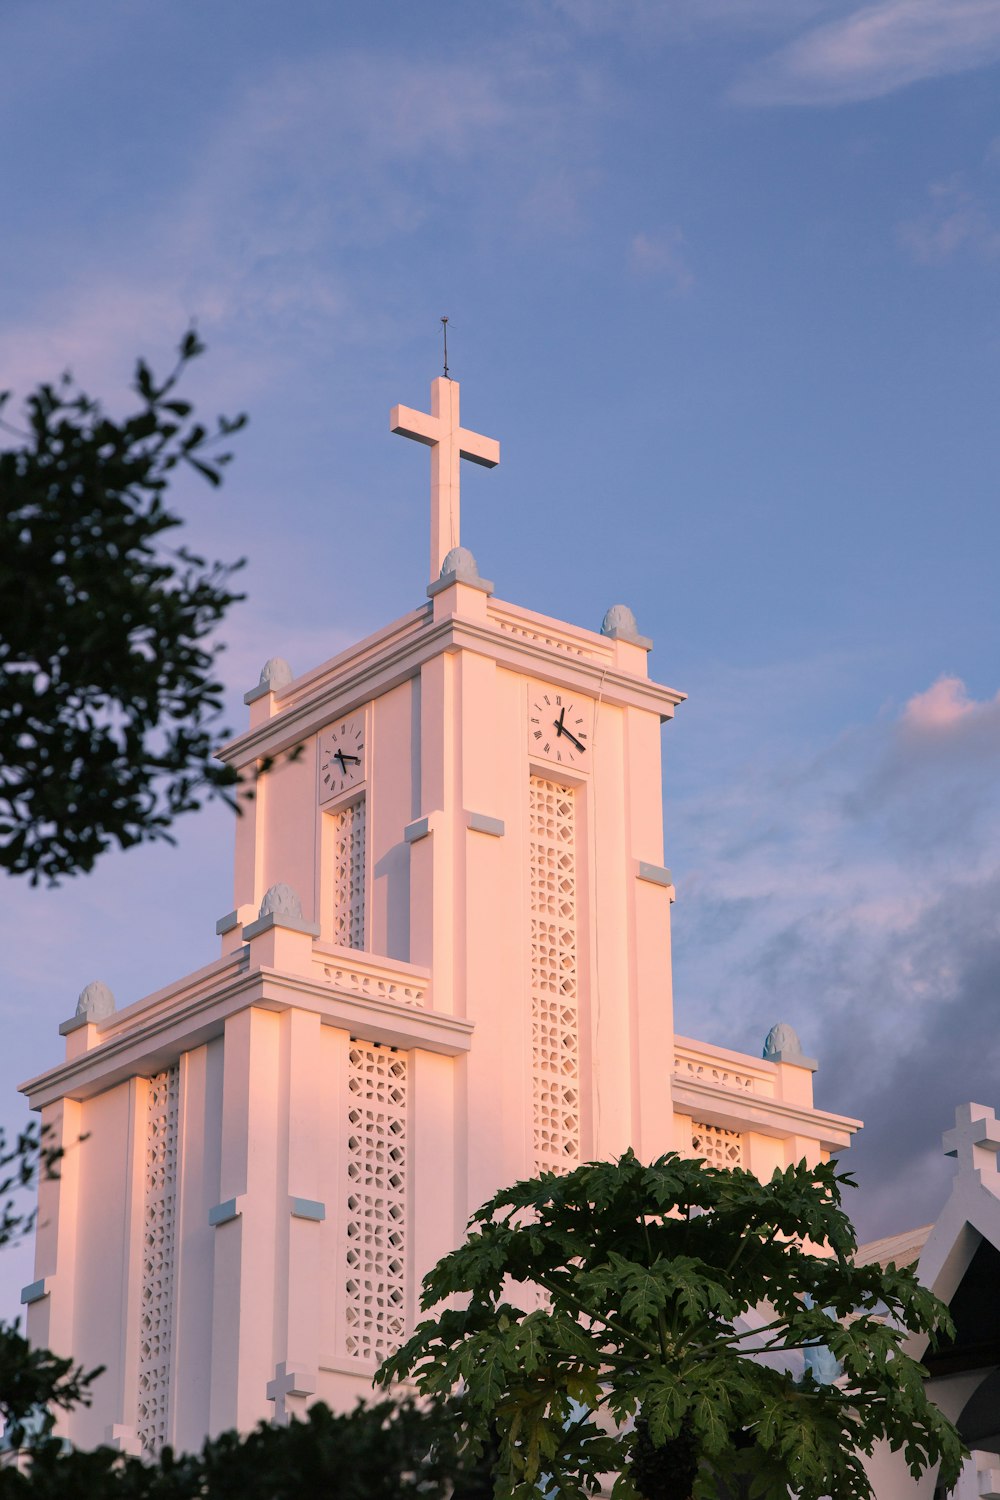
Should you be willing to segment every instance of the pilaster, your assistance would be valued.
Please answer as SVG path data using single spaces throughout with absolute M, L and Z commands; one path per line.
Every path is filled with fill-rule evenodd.
M 324 1194 L 323 1143 L 334 1138 L 335 1122 L 327 1118 L 329 1089 L 325 1087 L 320 1017 L 304 1011 L 291 1010 L 281 1017 L 283 1062 L 280 1113 L 286 1121 L 283 1162 L 278 1162 L 277 1251 L 278 1262 L 275 1341 L 276 1363 L 267 1397 L 275 1400 L 275 1419 L 283 1420 L 304 1415 L 308 1399 L 317 1390 L 321 1351 L 320 1334 L 326 1320 L 325 1301 L 326 1291 L 321 1262 L 321 1242 L 328 1210 Z
M 634 976 L 630 975 L 629 912 L 632 894 L 629 876 L 628 830 L 623 815 L 623 800 L 627 795 L 627 771 L 624 752 L 624 722 L 620 710 L 603 707 L 597 710 L 587 820 L 581 820 L 579 854 L 581 914 L 586 920 L 590 960 L 584 972 L 589 979 L 590 1053 L 582 1059 L 585 1078 L 589 1062 L 592 1109 L 591 1142 L 584 1151 L 602 1158 L 618 1155 L 633 1143 L 632 1101 L 634 1068 L 632 998 Z
M 633 1134 L 637 1151 L 649 1158 L 673 1147 L 673 1112 L 667 1078 L 673 1066 L 673 1027 L 670 907 L 675 893 L 670 872 L 663 865 L 664 850 L 662 792 L 661 731 L 659 716 L 627 707 L 624 713 L 626 780 L 626 816 L 629 841 L 629 858 L 626 878 L 630 894 L 630 927 L 629 944 L 632 994 Z M 620 639 L 615 644 L 620 657 L 625 652 L 639 653 L 631 669 L 645 671 L 645 650 Z
M 76 1238 L 79 1228 L 80 1152 L 82 1108 L 79 1102 L 65 1097 L 42 1111 L 43 1144 L 64 1152 L 54 1175 L 43 1174 L 39 1180 L 33 1299 L 27 1305 L 27 1335 L 33 1346 L 47 1348 L 66 1357 L 75 1354 Z
M 523 683 L 498 669 L 492 658 L 464 650 L 454 661 L 457 750 L 454 941 L 456 957 L 456 1007 L 475 1024 L 475 1044 L 459 1073 L 458 1153 L 465 1195 L 462 1218 L 504 1184 L 525 1175 L 527 1169 L 525 1134 L 525 1027 L 531 1028 L 526 1006 L 524 959 L 527 935 L 523 896 L 525 860 L 520 813 L 526 797 L 523 762 Z
M 410 847 L 410 961 L 433 969 L 434 1009 L 455 1013 L 455 972 L 454 915 L 456 894 L 454 848 L 455 833 L 456 729 L 453 657 L 443 653 L 426 662 L 421 672 L 420 703 L 420 817 L 406 829 L 406 840 Z
M 209 1213 L 220 1201 L 220 1158 L 223 1109 L 224 1043 L 222 1037 L 180 1053 L 179 1148 L 176 1212 L 178 1253 L 175 1290 L 174 1365 L 176 1376 L 172 1392 L 171 1430 L 178 1451 L 196 1451 L 204 1440 L 210 1401 L 213 1360 L 212 1315 L 216 1229 L 209 1222 Z
M 409 1121 L 409 1159 L 408 1207 L 412 1248 L 408 1270 L 408 1321 L 412 1329 L 420 1317 L 419 1301 L 420 1283 L 425 1273 L 461 1240 L 469 1211 L 464 1190 L 467 1174 L 468 1136 L 459 1128 L 456 1116 L 458 1101 L 457 1075 L 464 1070 L 466 1060 L 446 1058 L 419 1050 L 408 1054 L 411 1077 L 411 1109 Z
M 208 1218 L 214 1229 L 213 1362 L 209 1427 L 212 1434 L 233 1427 L 246 1431 L 267 1415 L 266 1386 L 274 1371 L 275 1259 L 277 1195 L 277 1148 L 281 1017 L 253 1006 L 228 1018 L 225 1025 L 223 1096 L 221 1130 L 220 1199 Z
M 124 1452 L 137 1455 L 141 1449 L 138 1433 L 138 1407 L 143 1280 L 145 1224 L 144 1220 L 149 1078 L 133 1078 L 125 1087 L 127 1094 L 128 1137 L 125 1144 L 124 1203 L 123 1219 L 127 1243 L 121 1286 L 120 1353 L 116 1368 L 109 1369 L 106 1377 L 114 1381 L 113 1408 L 115 1415 L 105 1434 L 106 1440 Z M 176 1273 L 176 1262 L 167 1268 L 168 1276 Z
M 655 867 L 666 879 L 650 879 L 635 861 L 631 874 L 633 937 L 632 947 L 634 1092 L 633 1097 L 634 1138 L 637 1152 L 649 1159 L 677 1146 L 672 1138 L 674 1117 L 669 1080 L 673 1065 L 672 956 L 670 915 L 673 887 L 668 871 Z

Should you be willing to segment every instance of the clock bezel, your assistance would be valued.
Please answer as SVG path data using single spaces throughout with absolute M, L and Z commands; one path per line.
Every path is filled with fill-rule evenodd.
M 589 695 L 547 682 L 532 680 L 527 684 L 526 739 L 529 761 L 537 761 L 547 769 L 554 768 L 571 775 L 586 775 L 591 769 L 593 749 L 593 730 L 595 715 L 595 702 Z M 571 726 L 580 737 L 587 741 L 583 752 L 577 751 L 568 740 L 565 747 L 568 755 L 560 756 L 562 736 L 557 736 L 553 725 L 548 751 L 543 741 L 535 738 L 534 715 L 540 700 L 551 697 L 550 707 L 555 711 L 562 707 L 577 709 L 584 706 L 581 718 L 573 722 Z M 582 729 L 578 728 L 581 723 L 586 726 Z
M 318 799 L 321 806 L 329 809 L 351 800 L 367 787 L 370 764 L 371 716 L 367 705 L 337 716 L 320 731 L 317 740 L 317 767 Z M 361 746 L 362 754 L 361 764 L 356 770 L 356 774 L 335 789 L 327 790 L 324 785 L 324 771 L 329 759 L 325 748 L 334 733 L 342 733 L 341 726 L 349 726 L 354 722 L 360 723 L 362 736 Z

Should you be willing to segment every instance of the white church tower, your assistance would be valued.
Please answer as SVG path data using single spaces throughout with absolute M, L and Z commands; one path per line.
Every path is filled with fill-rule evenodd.
M 272 659 L 249 694 L 249 729 L 220 753 L 251 778 L 261 761 L 274 760 L 236 829 L 234 909 L 218 922 L 221 956 L 170 987 L 118 1009 L 104 985 L 89 985 L 64 1033 L 66 1060 L 23 1087 L 66 1154 L 58 1180 L 42 1184 L 34 1282 L 24 1290 L 31 1341 L 105 1369 L 91 1406 L 65 1419 L 64 1433 L 83 1447 L 110 1441 L 131 1452 L 198 1448 L 206 1434 L 300 1412 L 315 1398 L 344 1409 L 371 1392 L 372 1371 L 412 1325 L 421 1275 L 461 1238 L 468 1215 L 492 1192 L 520 1177 L 634 1149 L 647 1158 L 671 1148 L 769 1175 L 774 1166 L 843 1149 L 857 1123 L 812 1108 L 812 1065 L 787 1028 L 776 1028 L 762 1060 L 674 1036 L 670 960 L 671 873 L 664 867 L 660 729 L 684 696 L 648 678 L 648 648 L 628 608 L 613 607 L 596 633 L 499 601 L 459 539 L 459 460 L 495 466 L 499 444 L 460 426 L 458 383 L 434 379 L 430 414 L 395 407 L 391 429 L 431 447 L 431 583 L 422 606 L 300 678 Z

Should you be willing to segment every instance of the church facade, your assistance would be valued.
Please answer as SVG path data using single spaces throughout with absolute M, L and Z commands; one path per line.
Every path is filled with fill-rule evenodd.
M 660 732 L 684 697 L 648 676 L 649 643 L 623 605 L 610 608 L 599 630 L 583 629 L 501 601 L 459 541 L 459 462 L 496 464 L 499 445 L 460 426 L 458 383 L 435 379 L 429 414 L 396 407 L 391 429 L 431 448 L 431 581 L 420 607 L 300 677 L 275 658 L 248 695 L 249 727 L 220 753 L 250 781 L 270 761 L 236 827 L 233 909 L 218 922 L 219 957 L 161 991 L 117 1008 L 104 985 L 89 984 L 63 1031 L 66 1057 L 23 1089 L 66 1154 L 58 1180 L 42 1183 L 34 1283 L 25 1289 L 30 1340 L 104 1369 L 91 1407 L 70 1414 L 62 1430 L 81 1447 L 109 1441 L 134 1454 L 197 1448 L 208 1434 L 300 1413 L 317 1398 L 344 1409 L 370 1393 L 373 1370 L 413 1324 L 421 1275 L 462 1237 L 470 1212 L 505 1183 L 632 1148 L 648 1158 L 670 1149 L 769 1176 L 774 1167 L 843 1151 L 859 1123 L 813 1107 L 813 1068 L 787 1027 L 773 1029 L 766 1056 L 754 1058 L 675 1034 L 670 958 L 671 874 L 664 861 Z

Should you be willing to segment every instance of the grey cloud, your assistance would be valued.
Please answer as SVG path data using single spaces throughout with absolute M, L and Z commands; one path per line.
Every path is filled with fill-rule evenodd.
M 866 1127 L 845 1162 L 857 1174 L 862 1190 L 855 1208 L 860 1227 L 866 1239 L 929 1221 L 940 1211 L 952 1170 L 940 1150 L 940 1134 L 952 1124 L 956 1105 L 971 1098 L 1000 1108 L 1000 876 L 948 892 L 907 931 L 896 936 L 883 953 L 871 953 L 871 989 L 841 1013 L 824 1019 L 819 1045 L 824 1065 L 821 1092 L 827 1106 L 861 1115 Z M 867 1013 L 875 1008 L 891 1013 L 896 1022 L 876 1046 L 867 1046 Z M 920 978 L 923 993 L 915 1004 L 909 994 L 908 972 Z
M 936 687 L 916 697 L 894 721 L 884 717 L 838 737 L 836 748 L 812 747 L 774 762 L 768 773 L 734 764 L 712 767 L 731 791 L 713 810 L 710 796 L 699 797 L 690 826 L 685 802 L 673 808 L 676 849 L 670 855 L 678 880 L 674 946 L 679 1030 L 756 1053 L 769 1025 L 784 1018 L 798 1029 L 807 1053 L 818 1056 L 817 1100 L 820 1106 L 865 1119 L 867 1127 L 845 1160 L 864 1185 L 850 1206 L 866 1238 L 911 1227 L 934 1217 L 947 1191 L 950 1167 L 939 1155 L 939 1140 L 957 1105 L 970 1097 L 1000 1107 L 1000 780 L 997 776 L 999 710 L 995 703 L 971 703 L 955 683 L 950 698 Z M 698 858 L 696 880 L 684 877 L 684 846 L 691 829 Z
M 1000 701 L 970 703 L 956 679 L 941 679 L 931 690 L 911 700 L 900 717 L 874 741 L 870 765 L 841 799 L 846 816 L 878 827 L 888 844 L 898 851 L 936 860 L 948 852 L 958 852 L 964 860 L 990 846 L 996 831 L 998 773 L 1000 769 Z M 933 704 L 942 700 L 941 688 L 951 692 L 937 713 Z

